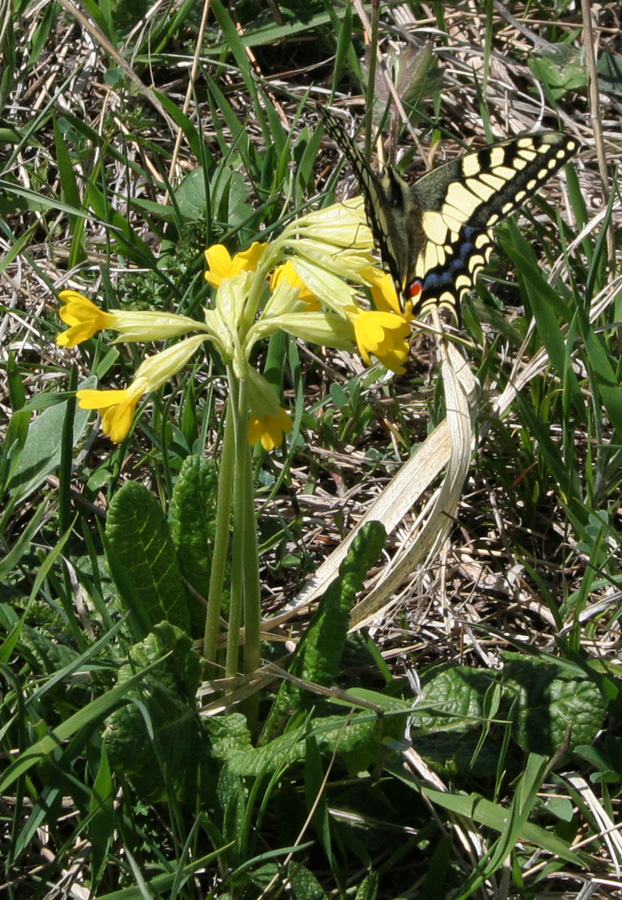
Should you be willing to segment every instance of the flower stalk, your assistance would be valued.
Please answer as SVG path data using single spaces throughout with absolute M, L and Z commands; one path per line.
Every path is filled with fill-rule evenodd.
M 220 465 L 219 469 L 214 544 L 213 549 L 204 637 L 204 645 L 203 654 L 208 666 L 207 678 L 217 678 L 221 673 L 217 666 L 218 646 L 223 590 L 224 592 L 230 534 L 230 526 L 235 454 L 235 411 L 231 402 L 227 407 Z

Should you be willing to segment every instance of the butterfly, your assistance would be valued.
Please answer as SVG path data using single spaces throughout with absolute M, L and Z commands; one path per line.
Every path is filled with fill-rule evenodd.
M 450 309 L 459 322 L 461 299 L 472 287 L 479 271 L 488 263 L 493 247 L 493 227 L 517 209 L 572 157 L 579 148 L 579 142 L 566 134 L 548 131 L 524 136 L 493 144 L 441 165 L 410 185 L 389 165 L 377 176 L 359 148 L 332 112 L 318 105 L 318 110 L 328 134 L 345 155 L 359 182 L 364 197 L 367 218 L 384 263 L 390 272 L 403 312 L 410 308 L 415 316 L 423 316 L 434 306 Z

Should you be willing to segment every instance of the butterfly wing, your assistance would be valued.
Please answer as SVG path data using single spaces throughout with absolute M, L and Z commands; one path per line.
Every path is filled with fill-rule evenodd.
M 339 120 L 324 107 L 318 108 L 328 133 L 345 154 L 359 181 L 365 200 L 367 217 L 383 261 L 390 271 L 403 307 L 412 306 L 415 315 L 425 314 L 432 306 L 449 307 L 459 320 L 461 298 L 473 285 L 477 274 L 489 261 L 493 246 L 492 227 L 517 209 L 572 157 L 579 145 L 575 139 L 563 134 L 550 132 L 524 136 L 488 146 L 438 167 L 410 185 L 390 166 L 378 178 L 354 141 L 348 136 Z
M 425 239 L 418 244 L 416 255 L 411 255 L 404 290 L 405 296 L 421 297 L 413 306 L 416 314 L 422 314 L 434 304 L 451 308 L 458 313 L 461 298 L 473 285 L 478 272 L 488 263 L 492 250 L 492 227 L 516 210 L 571 158 L 578 148 L 578 142 L 569 136 L 552 131 L 514 139 L 489 146 L 441 166 L 424 176 L 411 186 L 409 200 L 411 205 L 407 215 L 414 224 L 409 227 L 423 232 Z
M 386 184 L 375 174 L 358 146 L 346 132 L 341 122 L 328 110 L 318 105 L 318 111 L 328 134 L 345 155 L 359 183 L 364 198 L 367 218 L 383 262 L 389 270 L 400 296 L 411 272 L 414 279 L 415 267 L 403 210 L 409 201 L 410 186 L 398 176 L 394 175 L 394 183 Z

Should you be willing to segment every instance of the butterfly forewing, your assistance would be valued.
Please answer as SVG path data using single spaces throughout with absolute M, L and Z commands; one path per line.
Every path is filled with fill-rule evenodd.
M 365 200 L 367 217 L 383 260 L 389 269 L 403 306 L 410 305 L 418 316 L 435 305 L 450 308 L 458 318 L 461 297 L 471 288 L 478 273 L 488 262 L 492 251 L 492 227 L 516 210 L 571 158 L 580 145 L 573 137 L 553 132 L 530 135 L 491 145 L 440 166 L 410 185 L 391 167 L 386 167 L 380 177 L 376 176 L 356 144 L 345 132 L 339 120 L 324 108 L 318 107 L 328 133 L 345 154 L 359 181 Z
M 398 199 L 403 207 L 406 201 L 403 196 L 392 195 L 390 188 L 382 186 L 378 177 L 374 172 L 357 145 L 347 133 L 342 124 L 331 112 L 318 105 L 318 109 L 328 134 L 345 155 L 358 181 L 364 198 L 367 218 L 384 264 L 388 267 L 390 273 L 396 285 L 405 284 L 408 274 L 408 261 L 410 257 L 408 237 L 403 218 L 396 209 Z M 408 192 L 411 187 L 398 176 L 399 183 Z

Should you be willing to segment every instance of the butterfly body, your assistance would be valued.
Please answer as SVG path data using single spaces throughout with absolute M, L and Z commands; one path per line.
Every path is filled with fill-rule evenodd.
M 433 306 L 449 308 L 459 318 L 461 297 L 472 287 L 478 273 L 489 261 L 493 245 L 492 228 L 517 209 L 577 151 L 579 144 L 573 137 L 553 132 L 528 135 L 488 146 L 439 166 L 410 185 L 390 165 L 378 176 L 335 116 L 324 108 L 318 107 L 328 133 L 345 154 L 359 181 L 365 200 L 367 217 L 383 260 L 390 270 L 403 309 L 412 307 L 414 315 L 424 315 Z

